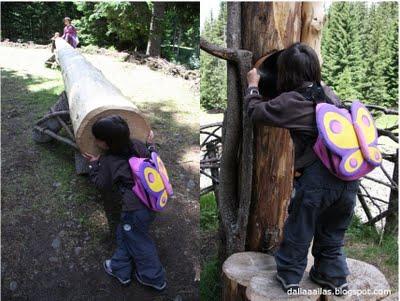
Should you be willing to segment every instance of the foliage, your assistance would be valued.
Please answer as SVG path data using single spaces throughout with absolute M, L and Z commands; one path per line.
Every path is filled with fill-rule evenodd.
M 220 300 L 221 284 L 220 273 L 221 265 L 217 259 L 212 259 L 204 264 L 201 274 L 200 291 L 200 299 L 210 301 L 216 301 Z
M 342 99 L 360 99 L 368 103 L 395 107 L 398 103 L 398 2 L 384 2 L 372 4 L 368 6 L 366 2 L 333 2 L 328 11 L 328 21 L 323 30 L 322 50 L 323 62 L 323 80 L 335 90 Z
M 78 10 L 73 2 L 1 2 L 1 27 L 2 39 L 7 38 L 11 40 L 15 40 L 19 39 L 25 41 L 34 41 L 38 43 L 50 43 L 50 39 L 56 31 L 62 33 L 63 29 L 63 18 L 67 16 L 73 19 L 77 18 L 79 14 Z
M 114 47 L 118 50 L 127 50 L 145 52 L 147 47 L 152 11 L 152 5 L 151 1 L 143 2 L 123 2 L 111 1 L 107 2 L 1 2 L 2 32 L 2 38 L 7 38 L 13 41 L 32 41 L 42 44 L 50 44 L 50 39 L 56 31 L 63 32 L 63 18 L 67 16 L 71 17 L 72 23 L 77 29 L 81 46 L 92 45 L 105 48 Z M 183 64 L 191 68 L 199 68 L 199 2 L 167 2 L 161 28 L 164 29 L 160 33 L 163 47 L 162 56 L 171 61 Z
M 103 47 L 111 45 L 115 45 L 117 49 L 130 49 L 134 44 L 135 50 L 144 51 L 147 44 L 147 39 L 149 32 L 148 24 L 150 24 L 151 12 L 149 5 L 145 2 L 83 2 L 77 4 L 77 9 L 81 12 L 82 16 L 76 23 L 76 27 L 80 29 L 79 33 L 82 45 L 94 44 Z
M 199 68 L 200 66 L 199 56 L 200 20 L 199 12 L 200 8 L 199 2 L 168 2 L 167 4 L 163 26 L 163 48 L 162 52 L 164 57 L 174 62 L 186 62 L 192 68 Z
M 226 62 L 210 55 L 204 52 L 200 52 L 200 58 L 201 64 L 200 68 L 201 78 L 201 106 L 205 109 L 223 109 L 226 107 L 227 91 L 227 85 Z M 220 7 L 220 11 L 218 17 L 214 19 L 212 13 L 205 22 L 202 36 L 210 42 L 217 45 L 226 46 L 225 35 L 227 15 L 227 7 L 226 2 L 221 2 Z
M 201 230 L 214 230 L 218 228 L 218 211 L 217 206 L 214 195 L 213 193 L 209 193 L 205 195 L 200 197 L 200 226 Z

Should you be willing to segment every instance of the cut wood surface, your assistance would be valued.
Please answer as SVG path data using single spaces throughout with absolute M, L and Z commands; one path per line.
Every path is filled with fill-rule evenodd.
M 383 294 L 383 290 L 389 290 L 390 286 L 388 282 L 382 272 L 378 270 L 375 266 L 358 260 L 348 258 L 347 261 L 350 272 L 351 273 L 348 277 L 349 288 L 353 293 L 360 292 L 365 292 L 361 295 L 357 295 L 355 294 L 342 297 L 338 296 L 327 296 L 325 300 L 328 301 L 356 301 L 360 300 L 365 301 L 371 301 L 380 300 L 387 295 Z M 368 290 L 370 290 L 369 294 L 364 293 Z
M 229 279 L 233 280 L 243 286 L 248 286 L 252 277 L 259 275 L 264 275 L 268 274 L 272 272 L 275 273 L 276 267 L 274 259 L 272 256 L 263 253 L 257 252 L 242 252 L 231 255 L 224 263 L 222 268 L 224 273 Z
M 308 301 L 314 301 L 321 300 L 321 295 L 317 294 L 309 294 L 289 295 L 285 293 L 282 289 L 281 285 L 277 282 L 276 277 L 276 273 L 269 273 L 268 275 L 262 276 L 256 276 L 252 278 L 249 285 L 246 290 L 246 294 L 248 299 L 252 301 L 280 301 L 285 300 Z M 311 281 L 308 276 L 307 271 L 300 283 L 300 287 L 308 292 L 309 290 L 313 290 L 318 291 L 318 286 Z
M 58 38 L 56 41 L 56 51 L 57 59 L 61 67 L 64 84 L 68 99 L 70 114 L 76 142 L 82 152 L 88 152 L 94 154 L 99 154 L 100 150 L 95 146 L 94 139 L 91 130 L 92 126 L 99 118 L 115 114 L 119 115 L 127 121 L 131 132 L 131 137 L 144 141 L 149 134 L 150 128 L 139 109 L 134 104 L 134 103 L 122 95 L 121 91 L 108 81 L 104 76 L 100 70 L 96 68 L 81 55 L 78 50 L 74 49 L 62 39 Z
M 381 300 L 386 301 L 399 301 L 399 295 L 397 291 L 396 293 L 394 293 L 388 296 Z
M 222 268 L 225 277 L 228 279 L 229 287 L 224 289 L 224 295 L 241 296 L 240 291 L 246 290 L 246 295 L 239 300 L 263 301 L 289 300 L 307 300 L 344 301 L 354 301 L 358 300 L 369 301 L 381 300 L 385 295 L 383 290 L 389 290 L 390 287 L 384 275 L 374 266 L 358 260 L 352 259 L 347 259 L 348 266 L 350 271 L 348 278 L 349 288 L 355 294 L 340 297 L 324 295 L 323 299 L 320 299 L 322 290 L 318 290 L 319 286 L 312 282 L 309 278 L 308 273 L 313 264 L 313 258 L 310 252 L 308 255 L 308 264 L 300 286 L 303 290 L 307 290 L 303 295 L 293 296 L 289 296 L 282 290 L 281 286 L 276 279 L 276 265 L 273 256 L 257 252 L 242 252 L 231 255 L 224 263 Z M 374 294 L 355 295 L 356 292 L 364 292 L 369 289 L 372 290 L 381 290 Z

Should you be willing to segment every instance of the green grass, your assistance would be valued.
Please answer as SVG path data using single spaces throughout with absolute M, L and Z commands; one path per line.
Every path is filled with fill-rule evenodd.
M 368 226 L 362 224 L 359 218 L 355 216 L 346 234 L 346 241 L 345 250 L 348 257 L 358 259 L 367 262 L 376 266 L 384 273 L 391 285 L 392 289 L 397 291 L 398 267 L 398 244 L 397 237 L 393 235 L 384 235 L 381 238 L 381 234 L 372 227 Z
M 220 300 L 221 288 L 221 278 L 220 280 L 221 272 L 221 264 L 220 264 L 216 254 L 215 256 L 203 263 L 202 268 L 200 286 L 200 299 L 207 301 L 215 301 Z M 217 232 L 219 223 L 218 218 L 218 210 L 214 194 L 213 192 L 207 194 L 200 197 L 200 227 L 202 232 Z
M 218 228 L 218 212 L 217 205 L 215 199 L 214 192 L 213 194 L 212 192 L 207 194 L 200 197 L 200 226 L 202 231 L 208 231 L 217 230 Z
M 200 299 L 206 301 L 219 301 L 220 299 L 221 290 L 220 277 L 220 273 L 221 267 L 217 259 L 212 259 L 204 264 L 201 274 L 200 289 Z
M 2 182 L 6 184 L 2 188 L 2 195 L 6 203 L 11 202 L 14 196 L 22 193 L 31 200 L 26 204 L 16 204 L 7 210 L 7 214 L 4 218 L 4 222 L 11 223 L 26 215 L 39 215 L 46 211 L 50 211 L 49 217 L 54 220 L 69 220 L 72 214 L 77 217 L 84 228 L 92 233 L 103 232 L 107 229 L 98 223 L 95 218 L 88 216 L 86 211 L 92 212 L 98 209 L 102 209 L 100 205 L 89 201 L 97 198 L 98 191 L 88 183 L 87 177 L 77 177 L 74 164 L 74 152 L 70 147 L 58 142 L 54 142 L 46 144 L 36 144 L 31 137 L 31 127 L 35 120 L 43 116 L 57 100 L 59 94 L 65 89 L 60 74 L 50 79 L 32 75 L 12 70 L 4 69 L 2 73 L 2 107 L 4 111 L 16 110 L 20 113 L 19 122 L 20 131 L 14 131 L 15 135 L 19 136 L 20 143 L 19 147 L 35 151 L 35 160 L 30 165 L 28 170 L 14 175 L 16 180 L 7 179 Z M 7 161 L 18 165 L 23 160 L 18 154 L 18 147 L 14 151 L 6 150 Z M 7 132 L 10 125 L 4 123 L 1 129 Z M 86 208 L 91 206 L 91 210 L 81 210 L 76 208 Z M 53 187 L 56 182 L 58 187 Z M 33 114 L 28 118 L 29 113 Z

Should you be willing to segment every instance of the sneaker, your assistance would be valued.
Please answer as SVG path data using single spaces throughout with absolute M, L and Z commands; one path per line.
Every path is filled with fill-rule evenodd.
M 157 285 L 144 282 L 137 273 L 136 271 L 135 274 L 137 281 L 141 284 L 145 286 L 148 286 L 153 288 L 159 291 L 161 291 L 165 289 L 166 287 L 166 282 L 165 282 L 161 285 Z
M 128 285 L 131 281 L 131 279 L 124 280 L 122 279 L 112 272 L 111 265 L 111 260 L 105 260 L 103 264 L 104 269 L 107 274 L 115 278 L 123 285 Z
M 309 273 L 310 279 L 315 283 L 319 285 L 324 288 L 328 289 L 332 291 L 334 295 L 338 295 L 339 296 L 344 295 L 345 292 L 349 290 L 348 284 L 346 280 L 346 278 L 330 279 L 326 278 L 316 271 L 314 267 L 312 267 Z
M 276 278 L 281 285 L 283 290 L 284 290 L 287 294 L 289 290 L 294 291 L 298 291 L 300 287 L 299 284 L 289 284 L 278 274 L 277 273 Z

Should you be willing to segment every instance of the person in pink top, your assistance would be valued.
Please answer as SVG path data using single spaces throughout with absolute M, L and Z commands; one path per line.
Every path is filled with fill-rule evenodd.
M 78 37 L 76 28 L 71 24 L 71 20 L 69 17 L 65 17 L 63 20 L 65 25 L 62 37 L 65 40 L 74 48 L 76 48 L 79 43 Z

